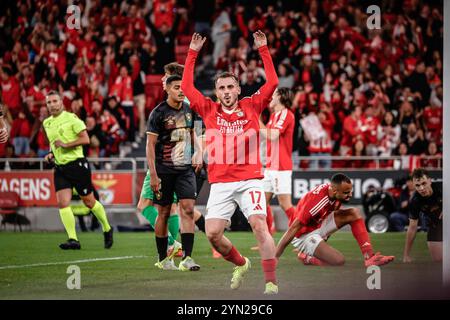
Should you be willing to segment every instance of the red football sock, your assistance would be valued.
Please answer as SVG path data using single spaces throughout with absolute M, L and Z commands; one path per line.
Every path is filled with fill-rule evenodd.
M 328 264 L 319 259 L 315 257 L 311 257 L 310 262 L 312 264 L 318 266 L 328 266 Z
M 273 227 L 273 215 L 271 209 L 271 208 L 268 204 L 267 207 L 266 214 L 267 212 L 266 220 L 269 231 L 270 232 L 272 233 Z
M 303 262 L 304 265 L 327 266 L 330 266 L 327 263 L 313 256 L 311 256 L 301 252 L 299 252 L 297 256 L 298 259 Z
M 226 255 L 224 257 L 225 260 L 229 261 L 238 266 L 241 266 L 245 264 L 246 262 L 243 256 L 239 253 L 237 249 L 233 246 L 229 253 Z
M 264 273 L 265 281 L 266 283 L 271 282 L 275 284 L 276 284 L 276 272 L 277 260 L 275 259 L 269 259 L 265 260 L 261 260 L 262 268 Z
M 295 212 L 295 208 L 293 207 L 291 207 L 285 211 L 285 213 L 288 218 L 288 219 L 292 216 L 293 216 Z
M 317 258 L 313 256 L 307 256 L 301 261 L 303 261 L 305 265 L 309 265 L 322 266 L 328 266 L 328 264 Z
M 370 258 L 373 254 L 373 250 L 370 242 L 370 238 L 365 225 L 364 220 L 361 218 L 350 223 L 352 232 L 354 237 L 357 241 L 363 255 L 365 259 L 366 259 Z

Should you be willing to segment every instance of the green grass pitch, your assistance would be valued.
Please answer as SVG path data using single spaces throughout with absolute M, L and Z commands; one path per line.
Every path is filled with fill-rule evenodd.
M 346 264 L 341 267 L 323 267 L 305 266 L 299 263 L 291 247 L 287 248 L 278 265 L 279 295 L 267 297 L 263 295 L 264 283 L 258 252 L 250 249 L 256 243 L 251 232 L 227 232 L 226 234 L 242 254 L 250 258 L 252 267 L 240 289 L 233 291 L 229 287 L 233 266 L 225 260 L 212 258 L 210 246 L 203 232 L 196 234 L 193 257 L 202 266 L 199 272 L 160 271 L 154 265 L 157 256 L 153 233 L 115 233 L 115 244 L 111 250 L 104 250 L 102 233 L 79 233 L 82 249 L 78 251 L 61 251 L 57 245 L 67 238 L 64 233 L 22 233 L 0 232 L 0 299 L 172 299 L 176 300 L 203 299 L 359 299 L 435 299 L 448 295 L 441 290 L 442 266 L 431 262 L 426 245 L 426 234 L 418 233 L 412 253 L 415 262 L 407 265 L 401 262 L 405 233 L 371 234 L 374 249 L 383 253 L 396 256 L 396 261 L 380 268 L 381 289 L 368 290 L 367 281 L 371 275 L 366 272 L 360 251 L 350 232 L 337 232 L 328 242 L 346 256 Z M 69 265 L 77 265 L 81 272 L 81 289 L 69 290 L 66 283 L 69 276 L 67 270 Z M 277 242 L 283 233 L 277 233 L 274 238 Z

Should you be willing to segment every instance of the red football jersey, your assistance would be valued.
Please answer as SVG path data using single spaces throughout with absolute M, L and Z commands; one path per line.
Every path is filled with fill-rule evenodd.
M 295 236 L 299 237 L 304 234 L 309 233 L 321 227 L 323 221 L 331 212 L 338 210 L 341 206 L 341 202 L 337 200 L 331 200 L 328 195 L 330 184 L 322 184 L 310 191 L 298 202 L 295 214 L 291 216 L 289 224 L 290 226 L 295 219 L 299 220 L 303 226 Z
M 376 144 L 378 143 L 378 139 L 377 135 L 378 127 L 380 123 L 377 117 L 367 117 L 363 119 L 363 125 L 367 128 L 364 132 L 364 139 L 366 144 Z
M 191 109 L 202 117 L 206 127 L 206 140 L 208 155 L 208 179 L 210 183 L 231 182 L 263 178 L 262 169 L 259 152 L 259 118 L 262 111 L 269 105 L 272 95 L 278 84 L 278 78 L 267 46 L 258 48 L 264 64 L 267 77 L 266 83 L 254 94 L 250 97 L 246 97 L 238 101 L 238 105 L 230 115 L 224 112 L 220 104 L 213 101 L 209 98 L 204 97 L 195 87 L 193 77 L 194 73 L 195 61 L 198 55 L 197 51 L 190 49 L 187 57 L 181 85 L 183 91 L 190 102 Z
M 274 129 L 279 130 L 280 134 L 278 141 L 272 141 L 267 138 L 267 159 L 266 168 L 268 169 L 281 171 L 284 170 L 292 170 L 293 166 L 292 161 L 293 137 L 295 120 L 295 116 L 290 109 L 284 109 L 276 113 L 272 113 L 266 127 L 272 130 Z
M 440 132 L 442 129 L 443 123 L 442 125 L 443 119 L 443 110 L 441 107 L 435 108 L 429 107 L 424 108 L 423 117 L 425 119 L 425 123 L 428 130 L 433 131 Z

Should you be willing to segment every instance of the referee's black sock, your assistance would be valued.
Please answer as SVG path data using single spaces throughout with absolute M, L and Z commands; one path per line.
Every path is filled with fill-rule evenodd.
M 183 252 L 183 258 L 188 257 L 186 256 L 191 256 L 193 248 L 194 240 L 194 233 L 181 233 L 181 240 Z
M 159 261 L 163 261 L 167 256 L 168 238 L 169 237 L 159 237 L 155 236 L 157 248 L 159 256 Z
M 200 231 L 205 232 L 205 220 L 203 215 L 201 215 L 199 219 L 195 221 L 196 226 L 197 226 Z

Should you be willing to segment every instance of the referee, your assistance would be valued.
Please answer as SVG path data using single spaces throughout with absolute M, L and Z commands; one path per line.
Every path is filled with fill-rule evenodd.
M 94 198 L 90 167 L 87 160 L 84 156 L 82 146 L 90 143 L 85 124 L 74 113 L 65 112 L 61 97 L 57 91 L 50 91 L 46 97 L 46 104 L 51 116 L 44 120 L 43 125 L 46 134 L 50 144 L 51 152 L 44 158 L 47 162 L 55 164 L 54 175 L 54 182 L 60 215 L 62 221 L 69 238 L 65 243 L 60 244 L 60 248 L 64 250 L 81 248 L 75 229 L 75 220 L 73 212 L 70 206 L 72 195 L 72 188 L 75 188 L 85 205 L 89 208 L 101 223 L 104 235 L 104 247 L 107 249 L 111 248 L 113 241 L 113 230 L 108 222 L 105 210 L 102 204 Z

